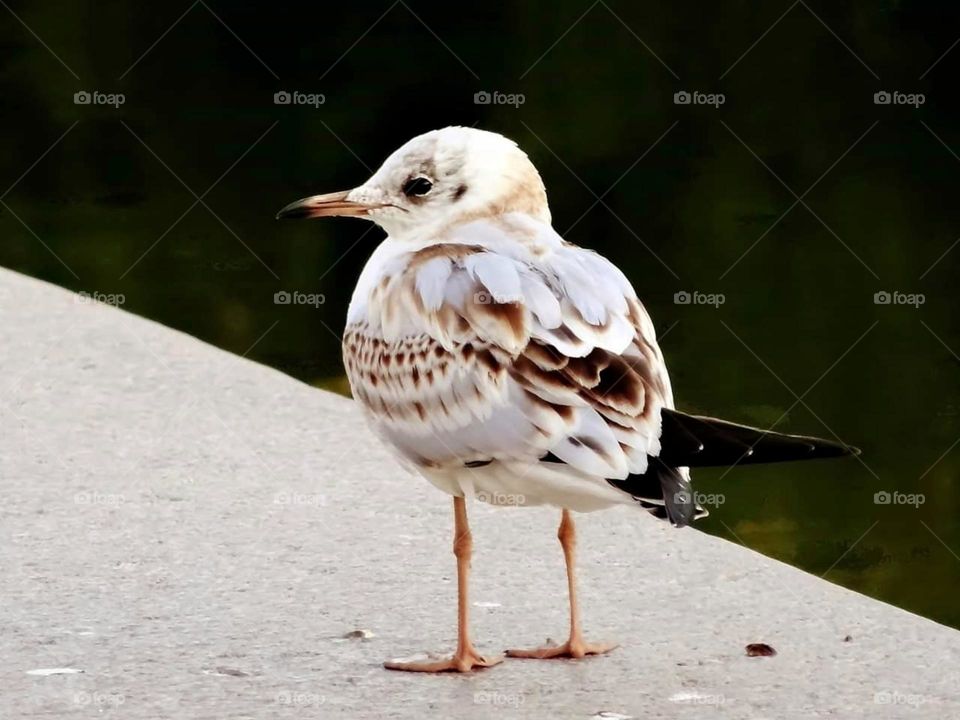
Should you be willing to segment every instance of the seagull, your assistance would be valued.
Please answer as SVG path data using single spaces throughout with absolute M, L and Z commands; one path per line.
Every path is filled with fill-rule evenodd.
M 496 133 L 466 127 L 449 127 L 419 135 L 397 149 L 365 183 L 348 191 L 310 196 L 283 207 L 277 218 L 357 217 L 372 221 L 387 233 L 362 270 L 349 306 L 342 343 L 343 359 L 351 390 L 376 434 L 394 451 L 401 462 L 453 498 L 455 555 L 458 575 L 458 641 L 452 657 L 387 661 L 388 669 L 419 672 L 466 672 L 499 664 L 504 657 L 480 655 L 470 638 L 468 612 L 472 535 L 467 521 L 467 497 L 497 505 L 552 506 L 561 510 L 558 534 L 566 565 L 570 615 L 568 640 L 561 645 L 506 651 L 514 658 L 578 658 L 610 652 L 615 644 L 588 642 L 582 634 L 576 589 L 574 514 L 620 505 L 635 506 L 679 528 L 706 514 L 692 488 L 689 468 L 797 460 L 859 454 L 859 450 L 839 442 L 778 433 L 678 411 L 653 323 L 625 274 L 599 254 L 566 241 L 553 229 L 545 188 L 537 169 L 516 143 Z

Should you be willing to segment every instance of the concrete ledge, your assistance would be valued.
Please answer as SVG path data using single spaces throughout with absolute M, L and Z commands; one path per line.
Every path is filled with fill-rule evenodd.
M 455 586 L 448 498 L 399 469 L 365 429 L 352 403 L 143 319 L 105 306 L 78 303 L 67 291 L 0 270 L 0 548 L 2 627 L 0 631 L 0 718 L 84 716 L 210 718 L 337 717 L 362 718 L 492 717 L 591 718 L 604 711 L 637 718 L 959 718 L 960 634 L 692 529 L 678 530 L 626 508 L 585 516 L 581 523 L 581 586 L 586 626 L 592 638 L 619 640 L 623 646 L 608 657 L 577 662 L 512 661 L 473 677 L 427 677 L 386 672 L 380 665 L 387 657 L 453 649 Z M 562 637 L 566 620 L 565 584 L 553 510 L 474 507 L 474 631 L 482 652 Z M 747 658 L 744 646 L 765 642 L 777 649 L 777 657 Z M 80 670 L 71 674 L 27 674 L 56 669 Z M 358 629 L 373 637 L 343 638 Z

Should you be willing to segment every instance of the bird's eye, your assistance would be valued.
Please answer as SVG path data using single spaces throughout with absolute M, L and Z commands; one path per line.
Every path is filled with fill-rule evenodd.
M 429 193 L 433 187 L 433 183 L 426 177 L 417 177 L 407 180 L 404 184 L 402 190 L 405 195 L 409 197 L 414 196 L 423 196 Z

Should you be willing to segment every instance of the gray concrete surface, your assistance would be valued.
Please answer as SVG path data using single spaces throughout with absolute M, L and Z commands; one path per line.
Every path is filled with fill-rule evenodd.
M 475 676 L 422 676 L 384 671 L 382 660 L 426 650 L 450 650 L 454 641 L 455 584 L 449 499 L 398 468 L 365 429 L 352 403 L 148 321 L 7 271 L 0 275 L 0 717 L 245 718 L 618 718 L 960 718 L 960 633 L 846 590 L 697 530 L 678 531 L 628 508 L 586 516 L 581 522 L 581 588 L 588 634 L 623 643 L 611 656 L 575 662 L 510 661 Z M 566 623 L 563 564 L 554 536 L 556 513 L 546 509 L 474 508 L 474 635 L 486 653 L 561 637 Z M 744 645 L 764 641 L 779 650 L 775 658 L 746 658 Z M 358 629 L 373 635 L 364 639 L 343 637 Z

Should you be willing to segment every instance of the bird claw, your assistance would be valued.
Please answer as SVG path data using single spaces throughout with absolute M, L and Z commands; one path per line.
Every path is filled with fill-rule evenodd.
M 530 649 L 511 649 L 506 651 L 507 657 L 526 659 L 551 659 L 568 658 L 579 659 L 591 655 L 598 655 L 607 653 L 619 646 L 615 643 L 587 643 L 580 639 L 572 639 L 559 646 L 553 645 Z
M 454 672 L 466 673 L 476 669 L 492 667 L 504 661 L 504 656 L 500 655 L 487 658 L 480 655 L 472 649 L 468 650 L 456 653 L 452 657 L 440 659 L 433 659 L 428 656 L 423 656 L 423 659 L 406 658 L 391 660 L 384 663 L 384 668 L 398 671 L 431 673 Z

